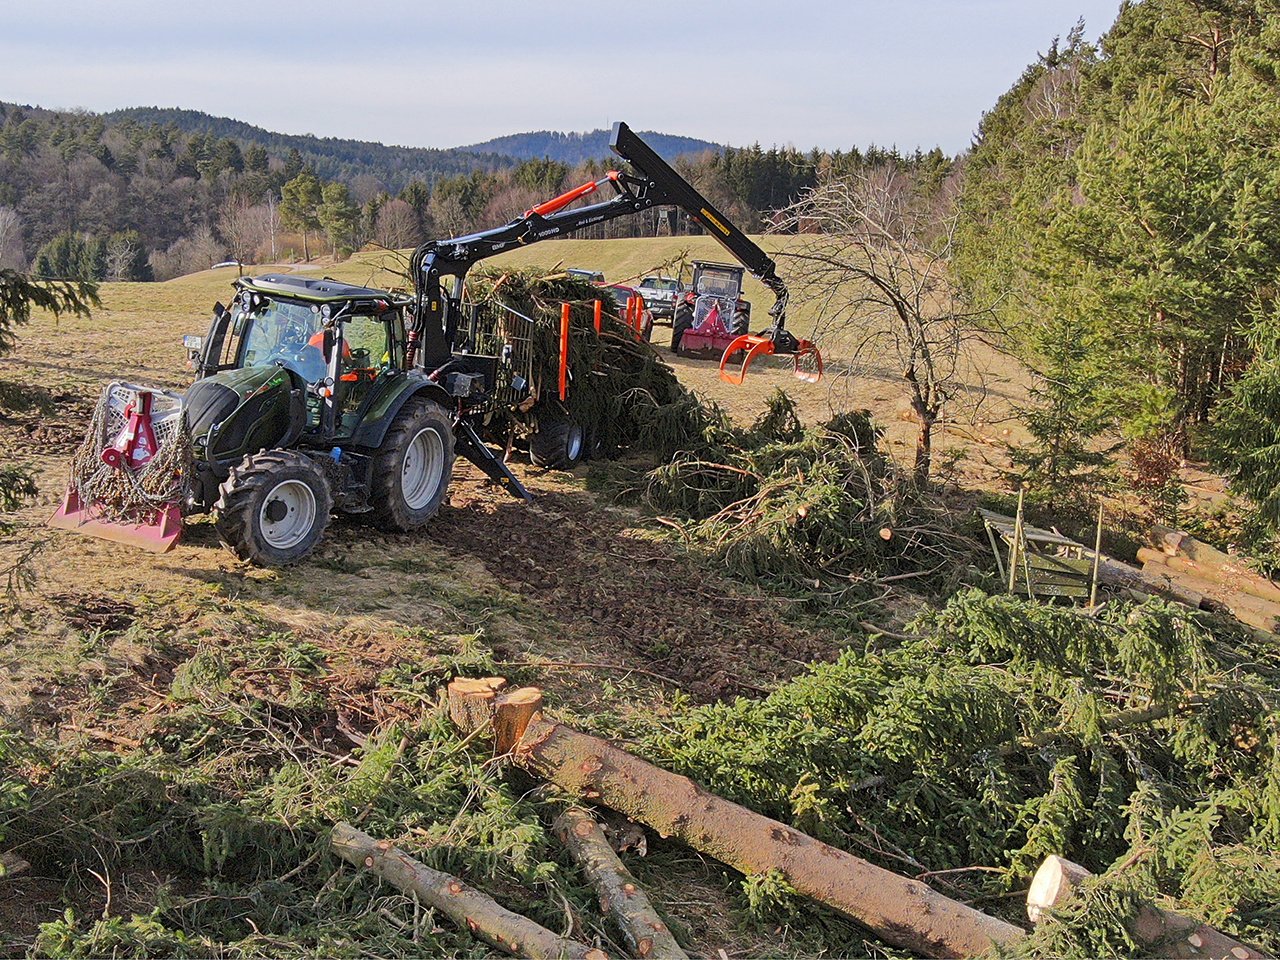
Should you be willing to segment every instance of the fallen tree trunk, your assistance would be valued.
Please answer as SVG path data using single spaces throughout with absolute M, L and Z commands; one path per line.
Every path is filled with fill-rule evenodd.
M 827 905 L 868 928 L 888 942 L 933 957 L 971 957 L 1024 936 L 1020 928 L 941 895 L 923 883 L 895 874 L 771 819 L 713 795 L 688 778 L 664 771 L 601 739 L 534 716 L 509 752 L 516 764 L 572 794 L 605 805 L 655 829 L 662 837 L 674 837 L 750 876 L 778 869 L 799 893 Z M 474 717 L 478 711 L 451 705 L 451 716 Z M 470 695 L 455 683 L 449 687 L 450 701 Z M 494 727 L 510 728 L 503 721 L 493 720 Z
M 1154 951 L 1153 955 L 1188 960 L 1192 958 L 1216 958 L 1220 960 L 1251 960 L 1270 956 L 1196 920 L 1143 903 L 1129 926 L 1129 933 L 1139 944 Z M 1057 856 L 1050 856 L 1042 864 L 1032 881 L 1027 898 L 1028 914 L 1034 923 L 1042 922 L 1050 909 L 1063 905 L 1085 880 L 1093 876 L 1086 868 Z
M 1167 557 L 1180 561 L 1180 566 L 1198 576 L 1223 583 L 1233 589 L 1280 605 L 1280 586 L 1250 568 L 1242 559 L 1212 547 L 1183 532 L 1156 525 L 1152 532 L 1152 541 L 1157 550 Z
M 602 950 L 563 938 L 525 917 L 507 910 L 491 898 L 453 876 L 427 867 L 386 841 L 378 841 L 347 823 L 338 823 L 332 831 L 331 846 L 338 855 L 349 862 L 369 869 L 398 888 L 417 897 L 421 902 L 438 911 L 494 948 L 516 956 L 542 960 L 569 958 L 576 960 L 608 960 Z
M 1096 724 L 1100 732 L 1107 733 L 1157 721 L 1202 707 L 1206 701 L 1201 696 L 1191 696 L 1180 703 L 1134 708 L 1099 717 Z M 997 751 L 1000 756 L 1010 756 L 1021 751 L 1037 749 L 1065 736 L 1070 736 L 1072 732 L 1069 727 L 1059 726 L 1000 745 Z
M 634 878 L 623 864 L 606 837 L 601 827 L 589 812 L 580 807 L 569 807 L 554 822 L 553 831 L 582 867 L 597 893 L 602 912 L 612 918 L 634 956 L 641 958 L 672 958 L 683 960 L 687 957 Z
M 1239 588 L 1235 581 L 1206 576 L 1202 569 L 1178 556 L 1173 556 L 1148 548 L 1139 548 L 1138 558 L 1144 562 L 1144 570 L 1165 572 L 1177 581 L 1190 584 L 1193 588 L 1201 591 L 1210 603 L 1201 606 L 1215 605 L 1246 625 L 1274 633 L 1280 620 L 1280 604 L 1263 598 Z

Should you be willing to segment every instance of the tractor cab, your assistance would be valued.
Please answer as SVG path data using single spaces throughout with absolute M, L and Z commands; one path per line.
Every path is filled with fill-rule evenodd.
M 206 393 L 220 395 L 216 416 L 230 413 L 229 403 L 248 403 L 274 395 L 295 395 L 292 406 L 301 408 L 298 440 L 326 443 L 351 439 L 384 385 L 404 371 L 404 310 L 411 298 L 331 280 L 278 275 L 239 279 L 230 309 L 218 307 L 207 338 L 185 338 L 189 349 L 196 355 L 198 380 L 188 392 L 189 407 Z M 232 448 L 204 451 L 219 459 L 236 454 L 239 444 Z M 198 445 L 202 435 L 193 422 L 193 436 Z

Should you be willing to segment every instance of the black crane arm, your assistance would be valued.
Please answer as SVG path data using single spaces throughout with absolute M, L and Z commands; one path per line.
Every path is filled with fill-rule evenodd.
M 660 196 L 657 203 L 677 206 L 684 210 L 724 247 L 776 296 L 776 302 L 769 312 L 775 319 L 775 328 L 781 330 L 784 325 L 788 293 L 785 285 L 777 275 L 775 261 L 761 248 L 719 211 L 622 121 L 613 125 L 610 146 L 613 152 L 630 163 L 633 168 L 647 179 L 651 193 Z
M 450 239 L 429 241 L 416 248 L 411 260 L 416 296 L 416 323 L 412 336 L 417 362 L 426 370 L 435 370 L 451 358 L 464 277 L 473 264 L 515 248 L 577 231 L 586 227 L 657 206 L 674 205 L 686 211 L 772 292 L 777 299 L 770 311 L 775 323 L 769 337 L 778 353 L 794 352 L 797 341 L 784 330 L 788 291 L 776 272 L 776 262 L 734 225 L 623 122 L 613 125 L 610 148 L 629 163 L 636 173 L 611 171 L 603 178 L 533 207 L 520 217 L 500 227 Z M 612 198 L 583 207 L 565 209 L 569 204 L 606 186 L 616 191 Z M 453 277 L 452 289 L 445 290 L 445 277 Z

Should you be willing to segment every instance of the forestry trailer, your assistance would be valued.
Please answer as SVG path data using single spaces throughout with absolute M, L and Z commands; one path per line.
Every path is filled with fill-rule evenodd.
M 676 205 L 687 211 L 776 295 L 769 332 L 735 338 L 721 359 L 721 376 L 738 384 L 757 355 L 777 353 L 822 366 L 817 348 L 785 330 L 786 289 L 771 258 L 736 228 L 627 127 L 617 123 L 610 146 L 633 170 L 610 173 L 531 209 L 503 227 L 421 245 L 410 260 L 416 292 L 410 297 L 323 279 L 276 275 L 239 279 L 230 309 L 217 304 L 208 336 L 187 338 L 198 379 L 184 394 L 114 382 L 104 391 L 85 442 L 73 459 L 71 485 L 51 524 L 161 551 L 174 546 L 185 515 L 213 511 L 220 538 L 241 558 L 263 565 L 289 564 L 307 555 L 320 540 L 334 510 L 368 515 L 381 527 L 395 531 L 416 530 L 434 516 L 446 496 L 456 454 L 461 454 L 516 497 L 531 496 L 479 433 L 497 398 L 515 406 L 530 387 L 512 366 L 510 350 L 471 352 L 463 299 L 464 280 L 471 266 L 505 251 L 655 206 Z M 549 406 L 530 444 L 535 461 L 553 466 L 576 462 L 585 447 L 580 428 Z M 614 197 L 585 207 L 570 205 L 608 185 Z

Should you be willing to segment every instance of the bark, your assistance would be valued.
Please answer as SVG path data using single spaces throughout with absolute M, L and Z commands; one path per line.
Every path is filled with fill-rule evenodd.
M 917 441 L 913 471 L 917 484 L 923 487 L 928 485 L 931 472 L 932 452 L 932 430 L 936 418 L 931 415 L 917 411 L 918 430 Z
M 1203 595 L 1179 582 L 1173 577 L 1163 572 L 1155 573 L 1148 573 L 1107 557 L 1101 557 L 1099 564 L 1099 582 L 1109 586 L 1156 594 L 1198 608 L 1203 600 Z
M 1180 557 L 1167 555 L 1147 548 L 1139 548 L 1138 558 L 1144 561 L 1144 570 L 1167 572 L 1172 579 L 1200 591 L 1219 609 L 1223 609 L 1242 623 L 1275 634 L 1280 618 L 1280 603 L 1264 599 L 1238 588 L 1237 581 L 1220 579 L 1210 568 L 1188 562 Z
M 571 958 L 578 960 L 608 960 L 603 950 L 563 938 L 527 918 L 506 909 L 486 895 L 451 875 L 434 870 L 415 860 L 386 841 L 378 841 L 346 823 L 338 823 L 333 829 L 331 843 L 333 851 L 349 862 L 369 869 L 388 882 L 434 909 L 494 948 L 515 956 L 544 960 Z
M 797 891 L 864 925 L 888 942 L 933 957 L 974 956 L 1025 935 L 1020 928 L 945 897 L 918 881 L 907 879 L 712 794 L 688 778 L 664 771 L 605 741 L 538 717 L 531 721 L 511 754 L 514 763 L 574 795 L 602 804 L 750 875 L 778 869 Z M 459 711 L 459 715 L 473 717 L 476 710 Z M 483 727 L 463 727 L 468 734 Z
M 458 678 L 448 683 L 447 694 L 450 719 L 457 728 L 472 731 L 480 730 L 492 721 L 494 709 L 493 703 L 497 695 L 507 685 L 504 678 Z
M 1195 539 L 1184 533 L 1157 526 L 1153 531 L 1153 546 L 1172 562 L 1167 565 L 1205 578 L 1223 583 L 1237 591 L 1249 594 L 1257 598 L 1280 604 L 1280 586 L 1250 569 L 1242 559 L 1216 549 Z
M 597 893 L 602 911 L 613 920 L 634 956 L 641 958 L 672 958 L 683 960 L 687 957 L 655 910 L 648 898 L 618 857 L 599 824 L 588 811 L 580 807 L 570 807 L 554 822 L 553 831 L 581 866 Z
M 1196 920 L 1143 903 L 1129 925 L 1129 934 L 1142 946 L 1152 951 L 1151 955 L 1186 960 L 1190 958 L 1217 958 L 1221 960 L 1250 960 L 1268 955 Z M 1082 883 L 1092 875 L 1086 868 L 1057 856 L 1049 856 L 1034 876 L 1027 898 L 1028 914 L 1034 922 L 1042 922 L 1049 910 L 1065 903 Z

